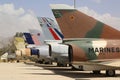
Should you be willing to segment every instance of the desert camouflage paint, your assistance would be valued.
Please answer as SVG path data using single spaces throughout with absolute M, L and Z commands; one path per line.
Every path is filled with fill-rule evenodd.
M 73 9 L 52 9 L 54 15 L 57 21 L 64 36 L 64 38 L 98 38 L 113 39 L 120 39 L 120 32 L 117 30 L 111 27 L 110 26 L 103 23 L 83 13 L 78 11 L 79 10 Z

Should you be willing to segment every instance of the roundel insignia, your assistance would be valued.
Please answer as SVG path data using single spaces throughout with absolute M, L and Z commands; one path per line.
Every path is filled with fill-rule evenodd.
M 74 20 L 76 18 L 73 16 L 74 15 L 70 16 L 70 20 Z

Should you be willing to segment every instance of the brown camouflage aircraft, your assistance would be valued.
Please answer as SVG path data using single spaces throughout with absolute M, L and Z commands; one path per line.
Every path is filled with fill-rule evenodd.
M 53 4 L 55 5 L 51 5 L 52 10 L 55 17 L 57 21 L 64 36 L 63 45 L 67 45 L 68 47 L 68 49 L 66 50 L 66 48 L 61 51 L 65 51 L 68 51 L 69 61 L 74 67 L 79 69 L 81 68 L 84 70 L 91 70 L 95 73 L 100 73 L 100 70 L 106 70 L 106 75 L 109 76 L 115 76 L 115 70 L 120 69 L 120 31 L 115 29 L 110 26 L 103 23 L 81 12 L 67 5 L 61 4 Z M 60 50 L 60 45 L 59 48 Z

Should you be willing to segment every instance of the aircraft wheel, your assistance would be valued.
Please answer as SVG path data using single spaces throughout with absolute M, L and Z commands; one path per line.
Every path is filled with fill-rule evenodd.
M 43 63 L 45 64 L 52 64 L 52 62 L 48 61 L 46 62 Z
M 63 64 L 63 67 L 67 67 L 67 64 Z
M 21 61 L 17 60 L 17 64 L 18 63 Z
M 60 67 L 60 63 L 57 63 L 57 66 Z
M 70 69 L 75 70 L 79 70 L 74 67 L 75 66 L 70 66 L 73 67 Z
M 100 71 L 99 70 L 95 70 L 94 69 L 93 74 L 100 74 Z
M 76 67 L 72 65 L 71 64 L 71 69 L 74 70 L 84 71 L 83 66 L 81 66 L 81 65 Z
M 48 61 L 50 62 L 48 63 L 52 65 L 53 64 L 52 61 Z
M 37 61 L 36 62 L 36 63 L 43 64 L 43 61 L 39 60 Z
M 115 76 L 116 72 L 115 74 L 115 70 L 106 70 L 106 76 L 111 77 Z
M 60 67 L 67 67 L 67 64 L 57 63 L 57 66 Z

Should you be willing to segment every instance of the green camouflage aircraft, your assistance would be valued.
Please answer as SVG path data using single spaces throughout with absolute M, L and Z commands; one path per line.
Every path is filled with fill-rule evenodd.
M 59 45 L 66 45 L 68 46 L 68 49 L 64 48 L 63 49 L 62 51 L 68 52 L 68 62 L 72 64 L 74 67 L 79 69 L 81 68 L 84 70 L 91 70 L 95 73 L 100 73 L 101 70 L 106 70 L 106 75 L 109 76 L 115 76 L 115 70 L 120 69 L 120 31 L 115 29 L 112 27 L 97 20 L 75 9 L 74 8 L 67 5 L 61 4 L 52 4 L 51 7 L 54 15 L 57 21 L 64 36 L 64 39 L 62 44 Z M 61 49 L 60 46 L 59 47 L 59 49 Z

